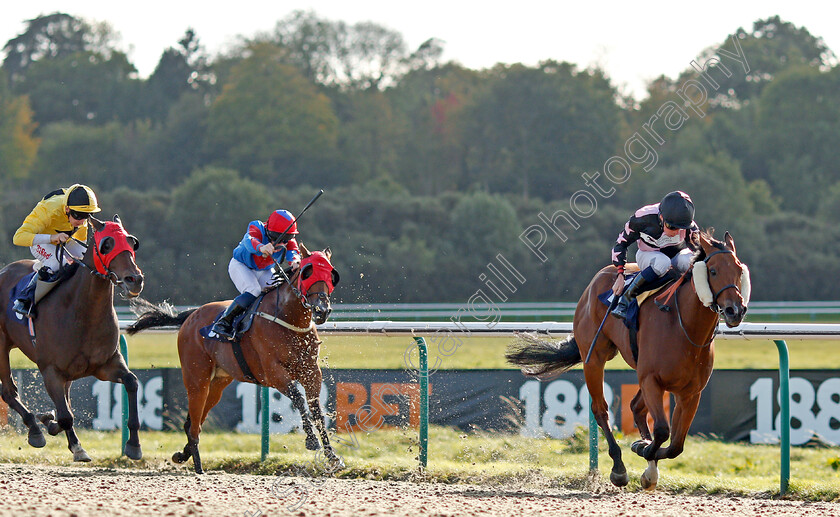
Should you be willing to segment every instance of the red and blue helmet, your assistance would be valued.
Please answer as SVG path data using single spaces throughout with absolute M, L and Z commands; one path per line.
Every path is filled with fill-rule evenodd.
M 276 210 L 270 215 L 266 225 L 266 230 L 270 232 L 274 232 L 278 234 L 285 232 L 293 235 L 298 234 L 298 232 L 295 219 L 292 213 L 286 210 Z

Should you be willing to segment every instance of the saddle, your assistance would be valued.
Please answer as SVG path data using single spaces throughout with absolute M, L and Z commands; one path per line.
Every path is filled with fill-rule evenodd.
M 631 350 L 635 361 L 638 361 L 638 348 L 637 335 L 639 327 L 639 311 L 640 305 L 650 297 L 656 294 L 661 290 L 673 284 L 680 278 L 680 274 L 671 269 L 665 275 L 654 281 L 644 285 L 641 293 L 634 299 L 630 303 L 624 323 L 629 332 Z M 598 296 L 598 299 L 608 307 L 608 311 L 612 306 L 615 295 L 611 289 L 610 289 Z M 641 272 L 637 272 L 625 276 L 625 290 L 633 280 Z
M 200 329 L 199 334 L 204 338 L 224 342 L 229 342 L 237 362 L 241 369 L 246 380 L 257 385 L 257 381 L 249 367 L 243 353 L 241 345 L 241 340 L 245 333 L 251 328 L 256 311 L 268 291 L 264 291 L 257 297 L 243 314 L 235 318 L 233 322 L 234 335 L 231 340 L 226 339 L 211 331 L 212 327 L 224 312 L 224 309 L 218 313 L 211 324 Z
M 211 331 L 213 326 L 223 314 L 226 306 L 218 313 L 210 325 L 203 327 L 199 330 L 200 335 L 206 339 L 208 339 L 225 342 L 234 342 L 238 343 L 244 335 L 251 327 L 258 307 L 268 291 L 263 291 L 252 303 L 244 313 L 236 317 L 233 322 L 233 326 L 234 332 L 233 339 L 229 340 L 218 335 Z
M 63 265 L 58 272 L 50 274 L 46 268 L 28 274 L 21 278 L 15 286 L 11 289 L 7 306 L 7 316 L 10 321 L 17 321 L 21 323 L 26 323 L 26 318 L 12 309 L 14 302 L 19 298 L 25 297 L 30 303 L 30 318 L 34 319 L 37 315 L 35 306 L 45 297 L 58 285 L 65 280 L 73 276 L 78 268 L 77 263 Z M 38 275 L 38 279 L 34 289 L 29 287 L 34 275 Z

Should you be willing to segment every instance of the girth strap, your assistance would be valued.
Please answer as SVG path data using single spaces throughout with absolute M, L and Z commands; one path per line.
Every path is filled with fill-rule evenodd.
M 254 376 L 247 363 L 239 340 L 231 341 L 232 350 L 239 366 L 242 371 L 245 378 L 249 383 L 259 384 Z

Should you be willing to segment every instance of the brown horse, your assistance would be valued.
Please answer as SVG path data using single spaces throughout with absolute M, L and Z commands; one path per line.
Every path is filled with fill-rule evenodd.
M 628 330 L 622 321 L 609 316 L 595 344 L 589 362 L 582 365 L 591 400 L 592 411 L 607 440 L 613 464 L 610 479 L 617 486 L 625 486 L 629 480 L 620 451 L 608 422 L 608 404 L 604 397 L 604 364 L 619 353 L 628 365 L 636 369 L 640 388 L 630 405 L 641 439 L 630 448 L 650 463 L 640 479 L 644 488 L 654 488 L 658 480 L 657 460 L 677 457 L 683 451 L 685 439 L 698 407 L 701 394 L 709 379 L 713 368 L 714 350 L 713 340 L 721 314 L 728 327 L 738 326 L 745 315 L 749 299 L 749 270 L 736 256 L 734 242 L 727 231 L 724 242 L 715 240 L 707 233 L 701 234 L 699 251 L 694 260 L 693 281 L 680 284 L 669 311 L 661 311 L 650 301 L 643 302 L 639 310 L 638 361 L 633 358 Z M 608 309 L 598 298 L 599 294 L 609 291 L 618 273 L 614 266 L 608 266 L 597 273 L 579 300 L 573 321 L 573 334 L 562 342 L 549 342 L 530 337 L 509 347 L 506 356 L 511 363 L 521 367 L 525 374 L 543 379 L 555 376 L 582 362 Z M 667 390 L 674 395 L 676 403 L 670 428 L 662 397 Z M 647 425 L 648 411 L 653 419 L 653 435 Z M 668 447 L 661 446 L 671 436 Z
M 18 348 L 39 367 L 47 392 L 56 406 L 57 417 L 50 413 L 38 416 L 52 436 L 64 430 L 75 461 L 90 461 L 73 428 L 73 415 L 70 408 L 69 393 L 72 381 L 92 375 L 101 380 L 124 384 L 129 396 L 129 438 L 125 445 L 125 454 L 132 459 L 140 459 L 142 455 L 138 435 L 137 378 L 128 368 L 119 350 L 119 326 L 113 304 L 115 284 L 121 288 L 125 297 L 133 298 L 139 295 L 143 287 L 143 276 L 135 261 L 134 253 L 140 242 L 126 232 L 116 216 L 114 222 L 104 222 L 91 218 L 86 252 L 79 263 L 79 267 L 71 277 L 58 285 L 37 304 L 38 317 L 31 320 L 33 332 L 8 309 L 0 314 L 0 377 L 3 400 L 20 414 L 28 430 L 28 443 L 34 447 L 43 447 L 46 442 L 36 418 L 22 403 L 11 373 L 9 355 L 11 349 Z M 34 260 L 22 260 L 9 264 L 0 271 L 0 299 L 9 302 L 12 289 L 25 276 L 33 271 Z
M 143 313 L 127 332 L 133 334 L 143 329 L 166 326 L 180 326 L 177 341 L 184 383 L 188 394 L 188 414 L 184 427 L 188 441 L 182 452 L 176 452 L 171 459 L 179 464 L 193 458 L 196 473 L 202 472 L 198 443 L 201 427 L 209 412 L 219 401 L 225 388 L 235 379 L 241 382 L 253 382 L 276 389 L 290 398 L 295 408 L 300 412 L 307 437 L 307 449 L 318 449 L 318 442 L 311 428 L 302 397 L 294 382 L 299 381 L 304 388 L 312 416 L 319 431 L 330 470 L 344 468 L 343 461 L 337 456 L 330 445 L 319 399 L 322 375 L 318 362 L 320 343 L 315 325 L 324 323 L 331 311 L 329 296 L 340 278 L 330 262 L 332 252 L 328 249 L 311 253 L 301 244 L 301 266 L 289 284 L 284 282 L 269 289 L 258 305 L 252 326 L 242 337 L 240 343 L 245 362 L 254 377 L 249 379 L 234 354 L 231 343 L 203 338 L 199 330 L 212 324 L 215 317 L 231 302 L 214 302 L 176 314 L 164 304 Z

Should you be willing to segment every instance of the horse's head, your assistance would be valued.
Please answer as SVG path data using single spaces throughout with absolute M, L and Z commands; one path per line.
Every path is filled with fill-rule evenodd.
M 135 262 L 135 250 L 139 248 L 139 242 L 137 238 L 127 233 L 118 216 L 114 216 L 114 222 L 103 222 L 91 217 L 90 222 L 93 229 L 92 244 L 89 236 L 89 246 L 85 258 L 91 257 L 93 267 L 101 274 L 123 289 L 123 297 L 134 298 L 140 294 L 143 288 L 143 274 Z
M 727 327 L 734 327 L 740 324 L 746 314 L 750 297 L 750 279 L 748 267 L 739 260 L 736 254 L 734 241 L 727 231 L 723 242 L 713 239 L 709 234 L 701 233 L 700 240 L 702 251 L 694 265 L 694 284 L 699 298 L 704 305 L 723 315 Z
M 313 321 L 317 324 L 323 324 L 327 319 L 331 311 L 329 296 L 339 281 L 339 275 L 330 262 L 331 252 L 329 248 L 311 253 L 300 243 L 302 257 L 298 279 L 298 287 L 304 299 L 304 305 L 312 311 Z

